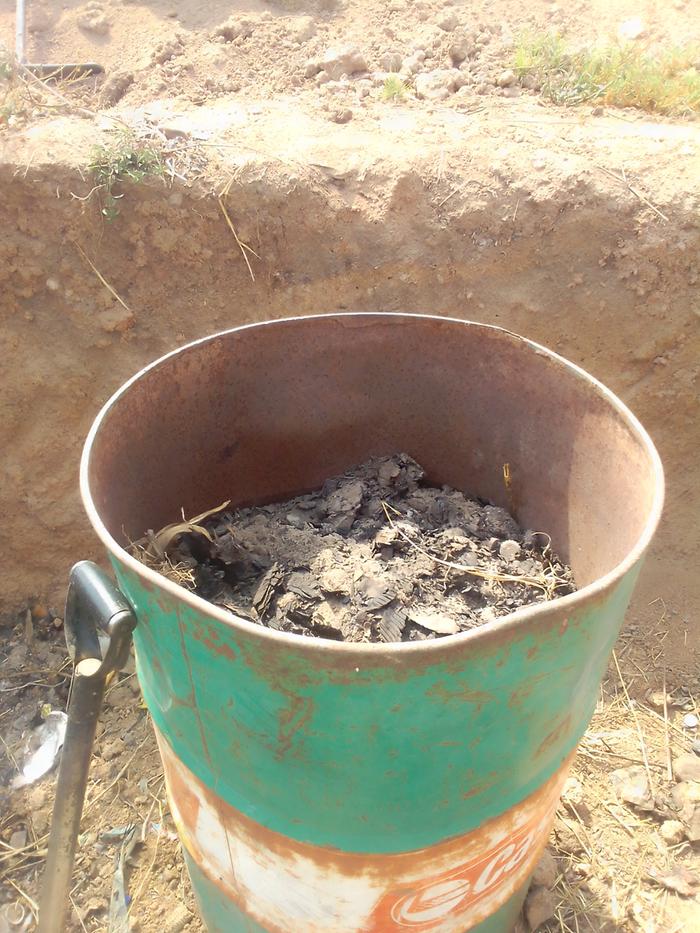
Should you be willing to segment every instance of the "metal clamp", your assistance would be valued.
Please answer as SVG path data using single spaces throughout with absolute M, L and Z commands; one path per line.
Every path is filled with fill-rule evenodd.
M 136 619 L 129 604 L 107 575 L 94 562 L 82 561 L 72 568 L 69 584 L 64 623 L 68 651 L 75 665 L 68 710 L 68 719 L 58 776 L 45 871 L 41 893 L 37 933 L 61 933 L 64 929 L 75 851 L 85 795 L 96 728 L 102 705 L 107 678 L 126 664 Z

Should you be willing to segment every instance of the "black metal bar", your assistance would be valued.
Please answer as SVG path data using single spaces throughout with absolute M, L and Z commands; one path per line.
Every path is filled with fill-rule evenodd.
M 96 728 L 102 705 L 107 675 L 103 670 L 101 660 L 88 658 L 77 664 L 74 673 L 65 739 L 59 770 L 46 865 L 40 900 L 38 933 L 62 933 L 65 924 L 74 858 L 88 777 Z
M 67 644 L 75 666 L 69 705 L 67 727 L 59 769 L 45 871 L 40 897 L 38 933 L 60 933 L 64 930 L 75 851 L 83 807 L 96 728 L 101 709 L 108 675 L 124 667 L 128 654 L 131 636 L 136 620 L 128 603 L 106 574 L 93 563 L 84 560 L 72 568 L 66 605 L 65 626 Z M 100 633 L 108 643 L 103 653 L 100 649 Z

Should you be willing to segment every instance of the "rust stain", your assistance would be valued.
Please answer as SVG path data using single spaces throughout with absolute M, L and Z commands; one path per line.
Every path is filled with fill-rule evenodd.
M 221 643 L 221 635 L 217 630 L 213 624 L 207 624 L 196 620 L 192 626 L 192 637 L 203 645 L 214 654 L 225 657 L 229 660 L 235 660 L 237 656 L 236 652 L 226 643 Z
M 482 782 L 466 792 L 462 793 L 462 799 L 470 799 L 479 795 L 494 785 L 498 779 L 498 775 L 495 775 L 491 780 Z
M 311 697 L 287 694 L 289 698 L 289 705 L 279 710 L 278 717 L 278 733 L 276 753 L 276 757 L 279 761 L 289 752 L 295 735 L 306 725 L 312 716 L 314 708 L 314 703 Z
M 551 672 L 544 671 L 544 672 L 528 679 L 521 684 L 518 688 L 511 693 L 508 702 L 509 709 L 516 709 L 520 707 L 526 698 L 530 696 L 535 689 L 543 682 L 548 681 L 552 676 Z M 556 672 L 557 676 L 562 676 L 572 669 L 572 665 L 567 665 L 557 668 Z
M 559 743 L 570 729 L 572 720 L 571 713 L 568 713 L 560 723 L 546 736 L 537 749 L 535 753 L 535 758 L 539 757 L 551 747 Z
M 177 620 L 182 656 L 187 669 L 192 699 L 192 708 L 198 727 L 202 749 L 212 774 L 216 774 L 209 750 L 204 728 L 199 711 L 194 681 L 191 664 L 185 641 L 184 625 L 178 611 L 177 616 Z
M 426 692 L 426 696 L 435 697 L 444 703 L 448 703 L 455 700 L 462 702 L 475 703 L 478 710 L 486 703 L 493 702 L 495 696 L 491 693 L 485 691 L 471 690 L 467 684 L 448 685 L 444 682 L 440 682 Z

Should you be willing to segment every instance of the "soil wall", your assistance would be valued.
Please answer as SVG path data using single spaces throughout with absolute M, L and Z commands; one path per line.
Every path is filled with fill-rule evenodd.
M 697 560 L 700 475 L 697 454 L 700 443 L 696 382 L 700 347 L 697 285 L 700 238 L 695 207 L 679 199 L 663 221 L 644 202 L 598 174 L 564 168 L 543 176 L 529 159 L 501 174 L 489 159 L 478 169 L 463 156 L 438 167 L 428 153 L 408 161 L 390 144 L 373 160 L 339 153 L 297 161 L 257 156 L 233 167 L 218 166 L 218 178 L 233 178 L 227 205 L 238 234 L 261 258 L 251 257 L 254 282 L 225 221 L 208 175 L 192 181 L 153 179 L 126 190 L 117 219 L 105 222 L 95 196 L 80 201 L 90 190 L 84 156 L 92 131 L 87 123 L 72 136 L 80 142 L 71 148 L 49 133 L 29 148 L 7 151 L 0 167 L 0 312 L 3 318 L 0 439 L 4 467 L 0 501 L 5 545 L 0 594 L 4 613 L 15 613 L 38 595 L 60 608 L 70 563 L 100 553 L 78 501 L 77 472 L 82 441 L 99 406 L 127 377 L 150 360 L 187 341 L 241 323 L 282 316 L 340 310 L 429 312 L 500 324 L 557 350 L 604 381 L 630 405 L 657 441 L 668 474 L 668 502 L 663 523 L 641 581 L 635 605 L 635 623 L 654 633 L 662 616 L 670 627 L 665 654 L 680 670 L 692 670 L 691 648 L 697 640 L 700 588 L 692 567 Z M 96 270 L 128 306 L 128 311 L 101 281 Z

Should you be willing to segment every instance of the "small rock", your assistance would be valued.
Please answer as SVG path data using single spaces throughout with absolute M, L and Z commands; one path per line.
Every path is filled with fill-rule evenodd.
M 621 23 L 618 27 L 618 36 L 625 41 L 633 41 L 642 37 L 646 31 L 645 26 L 640 17 L 634 17 Z
M 293 40 L 300 44 L 312 38 L 316 33 L 316 26 L 312 17 L 308 16 L 301 16 L 292 23 L 289 28 L 289 34 Z
M 26 829 L 14 831 L 10 836 L 9 840 L 9 844 L 12 849 L 22 849 L 26 845 L 27 839 L 27 833 Z
M 333 122 L 340 124 L 346 124 L 352 119 L 353 115 L 352 109 L 345 108 L 334 111 L 331 115 Z
M 672 787 L 670 794 L 670 801 L 672 808 L 677 814 L 680 820 L 687 822 L 691 819 L 698 803 L 700 803 L 700 783 L 693 781 L 681 781 Z
M 667 694 L 663 691 L 650 691 L 647 696 L 647 700 L 651 706 L 657 709 L 663 709 L 665 705 L 670 706 L 670 701 Z
M 395 73 L 401 71 L 403 64 L 403 60 L 401 54 L 395 51 L 383 53 L 379 61 L 380 67 L 384 72 L 391 73 Z
M 319 61 L 319 70 L 324 70 L 329 76 L 331 80 L 337 80 L 343 75 L 350 75 L 368 70 L 366 59 L 357 46 L 330 47 Z
M 57 279 L 53 277 L 49 277 L 46 281 L 46 288 L 51 291 L 56 291 L 60 288 L 60 284 Z
M 317 85 L 321 85 L 328 84 L 331 80 L 330 76 L 325 70 L 321 70 L 316 76 L 316 81 Z
M 697 716 L 693 713 L 687 713 L 683 718 L 683 726 L 687 729 L 696 729 L 700 722 Z
M 163 64 L 184 53 L 184 45 L 182 35 L 177 35 L 171 39 L 157 44 L 152 53 L 151 60 L 154 64 Z
M 414 610 L 409 613 L 409 619 L 413 622 L 421 627 L 433 632 L 446 635 L 452 634 L 456 634 L 459 630 L 457 622 L 438 613 L 425 610 Z
M 502 559 L 508 562 L 515 560 L 521 554 L 521 546 L 517 541 L 511 540 L 505 540 L 500 545 L 499 550 L 499 554 Z
M 700 760 L 695 756 L 691 754 L 683 754 L 676 759 L 673 764 L 673 769 L 674 775 L 678 781 L 693 781 L 700 782 Z
M 561 797 L 564 804 L 570 806 L 577 807 L 584 803 L 584 791 L 583 786 L 580 780 L 574 776 L 570 776 L 565 782 Z
M 498 76 L 495 83 L 498 87 L 505 88 L 514 85 L 517 80 L 517 75 L 513 69 L 507 69 Z
M 538 929 L 541 925 L 554 916 L 557 902 L 553 894 L 546 887 L 532 887 L 529 891 L 526 900 L 524 908 L 525 915 L 529 929 L 532 933 Z
M 162 132 L 166 139 L 186 139 L 190 137 L 190 131 L 181 126 L 174 124 L 163 123 L 158 125 L 161 132 Z
M 611 781 L 619 799 L 642 810 L 654 810 L 654 800 L 650 790 L 647 774 L 644 767 L 635 765 L 627 768 L 617 769 L 611 773 Z
M 435 70 L 417 75 L 415 79 L 415 86 L 416 96 L 420 99 L 439 101 L 447 98 L 454 91 L 455 73 L 449 70 Z
M 134 82 L 134 73 L 131 71 L 116 71 L 109 75 L 100 89 L 100 107 L 112 107 L 119 102 L 129 89 Z
M 517 86 L 516 85 L 503 88 L 503 96 L 507 98 L 518 98 L 521 94 L 521 89 Z
M 453 11 L 450 11 L 443 14 L 437 21 L 437 25 L 444 31 L 449 32 L 453 31 L 458 26 L 459 22 L 457 14 Z
M 401 71 L 404 74 L 409 76 L 418 73 L 423 66 L 423 60 L 418 58 L 414 55 L 412 55 L 403 60 Z
M 691 749 L 692 747 L 692 751 L 697 755 L 700 755 L 700 740 L 695 740 L 692 744 Z
M 97 316 L 100 326 L 106 333 L 124 333 L 133 327 L 136 319 L 134 314 L 120 305 L 116 304 L 111 308 L 100 312 Z
M 188 927 L 191 915 L 183 903 L 179 903 L 163 918 L 162 927 L 169 933 L 180 933 Z
M 542 886 L 546 888 L 552 888 L 554 885 L 559 874 L 558 866 L 554 857 L 551 853 L 549 849 L 545 849 L 532 877 L 532 885 L 537 886 Z
M 687 823 L 685 829 L 686 838 L 692 843 L 700 841 L 700 806 L 696 806 L 693 813 Z
M 473 44 L 465 37 L 456 41 L 450 46 L 449 53 L 450 58 L 454 65 L 459 65 L 467 59 L 474 50 Z
M 220 38 L 229 43 L 239 38 L 247 39 L 253 34 L 255 24 L 251 19 L 234 15 L 229 17 L 226 21 L 217 27 L 211 35 L 215 38 Z
M 89 4 L 87 9 L 83 13 L 78 16 L 78 26 L 85 31 L 92 32 L 98 35 L 105 35 L 109 32 L 110 24 L 104 12 L 98 4 Z
M 660 827 L 660 833 L 665 842 L 670 845 L 676 845 L 683 841 L 685 834 L 684 824 L 677 820 L 665 820 Z

